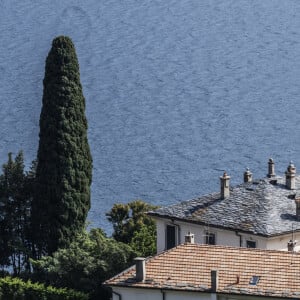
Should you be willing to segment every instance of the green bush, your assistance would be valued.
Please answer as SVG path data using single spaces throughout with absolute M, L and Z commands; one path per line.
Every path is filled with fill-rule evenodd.
M 84 293 L 68 289 L 56 288 L 39 283 L 33 283 L 30 281 L 25 282 L 19 278 L 5 277 L 0 279 L 0 300 L 88 300 L 88 295 L 84 294 Z

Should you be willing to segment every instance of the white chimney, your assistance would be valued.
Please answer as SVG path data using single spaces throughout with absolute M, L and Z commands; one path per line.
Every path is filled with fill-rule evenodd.
M 244 173 L 244 181 L 245 183 L 252 182 L 252 174 L 249 169 L 248 167 Z
M 134 259 L 134 260 L 136 264 L 136 281 L 139 282 L 144 282 L 146 278 L 146 273 L 145 258 L 139 257 L 138 257 Z
M 288 167 L 286 173 L 285 171 L 286 179 L 286 187 L 291 190 L 294 190 L 295 188 L 295 181 L 296 169 L 292 161 L 291 161 Z
M 189 234 L 185 235 L 185 243 L 188 244 L 194 244 L 194 234 L 193 234 L 189 232 L 187 233 Z
M 221 196 L 221 199 L 224 199 L 229 197 L 230 195 L 229 183 L 230 181 L 230 175 L 229 177 L 225 171 L 223 175 L 223 176 L 220 177 Z
M 268 172 L 267 177 L 270 178 L 271 178 L 276 176 L 275 171 L 275 166 L 274 162 L 272 158 L 270 158 L 268 162 Z

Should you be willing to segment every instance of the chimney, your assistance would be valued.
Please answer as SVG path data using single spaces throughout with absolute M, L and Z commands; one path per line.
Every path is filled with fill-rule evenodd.
M 295 196 L 296 210 L 296 217 L 299 222 L 300 220 L 300 196 L 298 195 Z
M 211 270 L 211 289 L 214 294 L 218 289 L 218 270 Z
M 230 179 L 230 175 L 229 177 L 225 171 L 223 175 L 223 176 L 220 177 L 221 193 L 221 199 L 224 199 L 229 197 L 230 195 L 229 185 Z
M 288 251 L 293 252 L 296 244 L 296 241 L 291 240 L 287 243 Z
M 189 234 L 185 235 L 185 243 L 188 244 L 194 244 L 194 234 L 193 234 L 189 232 L 187 233 Z
M 248 167 L 244 173 L 244 183 L 252 182 L 252 174 L 249 169 Z
M 270 158 L 268 162 L 268 172 L 267 177 L 270 178 L 271 178 L 276 176 L 275 171 L 275 166 L 274 162 L 272 158 Z
M 295 188 L 295 179 L 296 169 L 292 161 L 291 161 L 288 167 L 286 173 L 285 171 L 286 179 L 286 187 L 291 190 L 294 190 Z
M 134 259 L 134 260 L 136 264 L 136 281 L 139 282 L 144 282 L 146 278 L 146 273 L 145 258 L 139 257 L 138 257 Z

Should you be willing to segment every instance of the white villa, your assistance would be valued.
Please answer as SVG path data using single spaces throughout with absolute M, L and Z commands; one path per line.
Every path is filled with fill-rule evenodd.
M 222 245 L 240 247 L 282 250 L 300 250 L 300 241 L 297 246 L 295 239 L 300 230 L 300 176 L 296 176 L 296 167 L 290 163 L 283 177 L 276 176 L 274 162 L 271 158 L 268 163 L 268 173 L 266 178 L 253 181 L 251 172 L 247 170 L 244 174 L 244 183 L 234 187 L 230 187 L 230 177 L 225 173 L 220 179 L 220 191 L 197 198 L 161 208 L 147 213 L 156 220 L 157 228 L 157 252 L 160 253 L 182 243 L 186 234 L 192 231 L 195 235 L 195 242 L 201 244 Z
M 157 221 L 157 244 L 158 254 L 148 258 L 136 258 L 136 265 L 108 280 L 103 284 L 112 288 L 113 300 L 183 300 L 231 300 L 300 299 L 300 253 L 295 238 L 300 231 L 300 177 L 296 175 L 296 167 L 290 162 L 284 177 L 275 176 L 274 163 L 270 158 L 267 177 L 259 180 L 253 180 L 249 169 L 244 174 L 244 183 L 230 188 L 230 177 L 225 173 L 220 179 L 220 192 L 214 193 L 158 209 L 147 213 Z

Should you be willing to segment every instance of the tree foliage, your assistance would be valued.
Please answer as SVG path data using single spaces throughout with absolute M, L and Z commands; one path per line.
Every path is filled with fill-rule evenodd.
M 104 233 L 99 229 L 92 229 L 90 233 L 84 232 L 78 235 L 76 240 L 72 242 L 68 248 L 60 249 L 51 256 L 43 257 L 42 259 L 33 262 L 35 273 L 35 279 L 39 280 L 58 287 L 65 287 L 77 289 L 90 293 L 91 299 L 108 299 L 109 295 L 101 286 L 102 282 L 123 270 L 132 264 L 133 258 L 137 256 L 136 252 L 132 250 L 129 246 L 106 237 Z
M 138 255 L 145 257 L 152 256 L 157 253 L 156 252 L 156 227 L 155 225 L 151 225 L 149 226 L 143 225 L 139 230 L 134 232 L 134 234 L 130 243 L 131 248 L 140 254 Z
M 0 278 L 0 300 L 11 300 L 20 299 L 33 300 L 37 299 L 42 300 L 88 300 L 88 295 L 78 291 L 62 288 L 58 289 L 51 286 L 46 286 L 43 284 L 37 283 L 33 283 L 30 281 L 24 281 L 19 278 L 6 277 L 4 278 Z
M 85 115 L 85 102 L 80 81 L 79 67 L 75 49 L 71 39 L 61 35 L 53 40 L 51 49 L 46 60 L 42 109 L 40 119 L 40 126 L 39 143 L 37 159 L 36 184 L 36 192 L 33 203 L 32 214 L 32 222 L 35 229 L 35 239 L 36 258 L 44 254 L 51 254 L 59 248 L 67 246 L 84 226 L 90 206 L 90 188 L 92 177 L 92 161 L 87 136 L 87 121 Z
M 136 200 L 126 204 L 122 204 L 118 203 L 113 205 L 111 211 L 106 214 L 108 219 L 112 224 L 114 229 L 113 236 L 116 240 L 131 245 L 131 247 L 140 253 L 140 255 L 145 256 L 153 255 L 156 251 L 156 229 L 155 222 L 145 213 L 158 207 L 144 202 L 140 200 Z
M 3 173 L 0 177 L 0 205 L 1 209 L 0 218 L 0 250 L 1 254 L 0 259 L 0 264 L 3 266 L 11 266 L 15 275 L 30 269 L 29 261 L 31 245 L 31 237 L 30 214 L 32 199 L 34 180 L 35 175 L 34 164 L 29 172 L 24 172 L 24 162 L 23 153 L 19 151 L 14 161 L 12 154 L 9 153 L 7 163 L 3 165 L 2 169 Z

